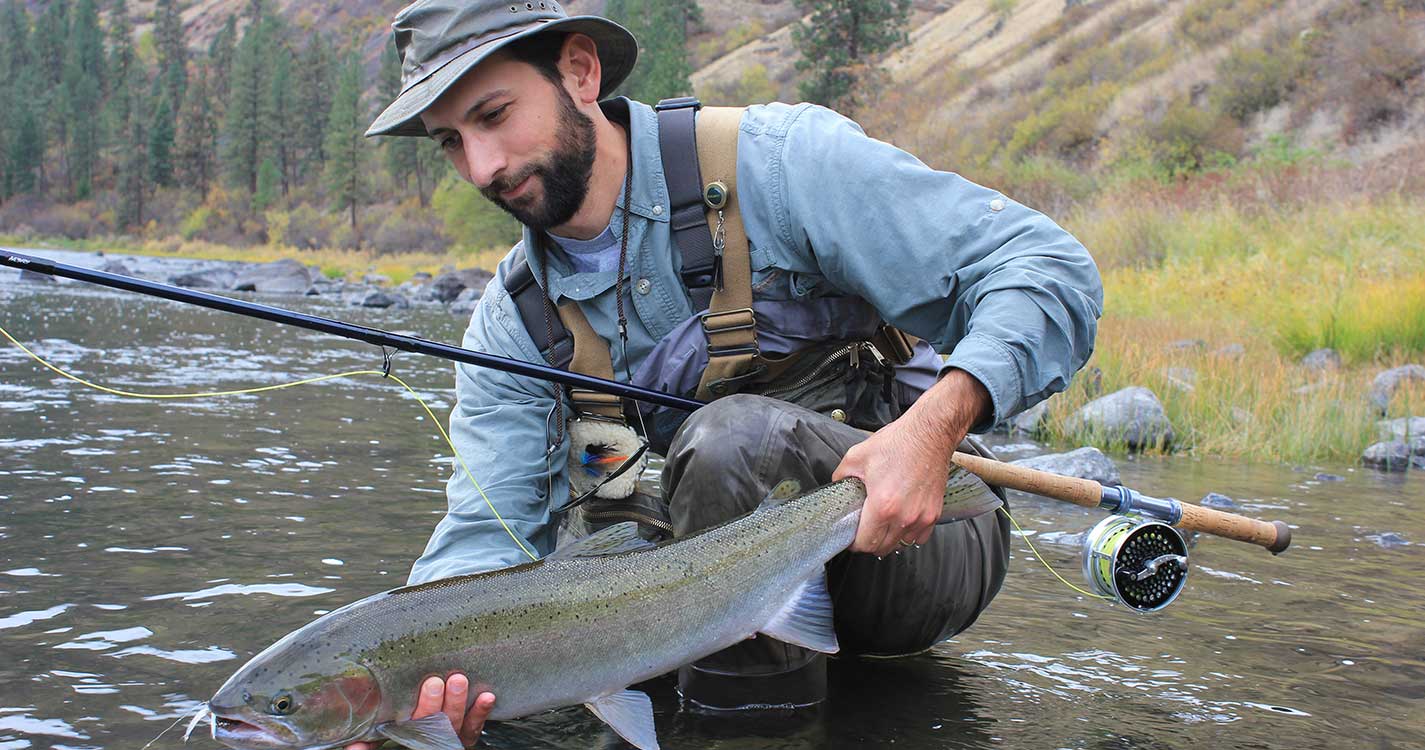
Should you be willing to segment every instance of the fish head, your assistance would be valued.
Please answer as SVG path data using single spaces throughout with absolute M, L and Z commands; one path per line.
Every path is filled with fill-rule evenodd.
M 381 690 L 370 669 L 347 656 L 312 653 L 283 654 L 279 643 L 244 666 L 221 687 L 208 704 L 214 718 L 214 737 L 223 744 L 238 750 L 287 750 L 336 747 L 362 738 L 374 724 L 381 707 Z

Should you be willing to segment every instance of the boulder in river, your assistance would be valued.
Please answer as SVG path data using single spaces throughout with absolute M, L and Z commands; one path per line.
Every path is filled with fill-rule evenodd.
M 107 260 L 98 270 L 101 272 L 132 277 L 136 275 L 124 262 L 116 260 Z
M 1043 429 L 1048 407 L 1048 401 L 1046 400 L 1028 408 L 1006 421 L 1006 430 L 1011 433 L 1022 433 L 1032 435 L 1036 434 Z
M 1411 446 L 1404 441 L 1393 441 L 1376 443 L 1367 448 L 1362 455 L 1362 461 L 1366 466 L 1386 471 L 1404 471 L 1408 469 L 1411 463 Z
M 491 273 L 482 269 L 471 268 L 443 273 L 432 282 L 431 289 L 432 297 L 440 302 L 447 303 L 454 301 L 464 289 L 473 289 L 483 293 L 485 285 L 494 277 Z
M 1425 436 L 1425 417 L 1404 417 L 1391 420 L 1382 420 L 1376 423 L 1382 440 L 1405 440 L 1409 437 Z
M 1074 432 L 1087 432 L 1111 441 L 1120 441 L 1133 450 L 1157 446 L 1168 447 L 1174 440 L 1176 435 L 1160 401 L 1152 391 L 1135 385 L 1091 401 L 1069 418 L 1067 427 Z
M 197 270 L 175 276 L 170 278 L 170 283 L 182 287 L 196 289 L 207 289 L 228 290 L 232 288 L 237 279 L 237 272 L 228 266 L 216 266 L 210 268 Z
M 22 268 L 19 274 L 19 280 L 23 282 L 38 283 L 55 283 L 55 279 L 52 275 L 37 272 Z
M 1412 381 L 1425 383 L 1425 366 L 1417 364 L 1410 364 L 1380 372 L 1373 381 L 1370 397 L 1372 403 L 1382 415 L 1387 413 L 1390 402 L 1399 386 L 1406 381 Z
M 410 304 L 406 298 L 398 294 L 390 293 L 380 290 L 370 290 L 355 303 L 363 308 L 378 308 L 383 309 L 392 307 L 407 308 Z
M 1210 492 L 1200 500 L 1198 504 L 1205 507 L 1227 510 L 1237 509 L 1238 505 L 1231 497 L 1215 492 Z
M 312 279 L 309 269 L 303 264 L 293 259 L 284 259 L 273 262 L 244 268 L 235 281 L 233 287 L 233 291 L 250 291 L 262 293 L 285 294 L 305 294 L 312 286 Z
M 1060 475 L 1094 480 L 1105 486 L 1115 486 L 1121 484 L 1121 478 L 1115 463 L 1098 449 L 1093 447 L 1084 447 L 1064 453 L 1044 455 L 1010 462 L 1016 465 Z

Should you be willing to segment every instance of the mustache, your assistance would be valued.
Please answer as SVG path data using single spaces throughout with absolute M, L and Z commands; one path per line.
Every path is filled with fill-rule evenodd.
M 487 186 L 480 190 L 487 198 L 496 202 L 500 195 L 517 187 L 531 176 L 542 172 L 540 165 L 531 165 L 512 175 L 496 178 Z

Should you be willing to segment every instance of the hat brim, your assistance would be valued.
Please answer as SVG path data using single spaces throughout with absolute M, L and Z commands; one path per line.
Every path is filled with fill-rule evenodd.
M 598 16 L 574 16 L 551 21 L 539 22 L 505 37 L 489 41 L 456 57 L 402 93 L 378 116 L 365 133 L 366 137 L 383 135 L 424 137 L 429 135 L 419 116 L 461 77 L 498 50 L 516 41 L 538 34 L 554 32 L 587 34 L 596 44 L 602 70 L 600 98 L 606 97 L 622 83 L 633 69 L 638 53 L 637 43 L 631 32 L 614 22 Z

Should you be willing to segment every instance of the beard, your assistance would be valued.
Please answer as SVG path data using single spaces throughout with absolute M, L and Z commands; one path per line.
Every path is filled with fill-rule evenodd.
M 561 85 L 555 85 L 559 100 L 556 147 L 547 158 L 529 165 L 512 175 L 500 178 L 481 190 L 483 195 L 523 224 L 537 231 L 544 231 L 568 222 L 582 205 L 587 195 L 595 157 L 595 126 L 591 119 L 576 108 L 572 100 Z M 500 198 L 501 193 L 514 189 L 531 176 L 538 177 L 543 188 L 543 199 L 526 195 L 509 202 Z

